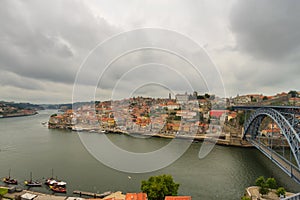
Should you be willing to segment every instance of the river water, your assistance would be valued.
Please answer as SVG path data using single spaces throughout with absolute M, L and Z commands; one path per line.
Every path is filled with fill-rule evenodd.
M 28 179 L 31 171 L 33 174 L 33 178 L 41 181 L 45 178 L 51 176 L 51 169 L 54 168 L 54 176 L 64 180 L 68 183 L 68 195 L 71 195 L 73 190 L 80 190 L 100 193 L 108 191 L 139 192 L 141 181 L 149 178 L 150 176 L 162 174 L 171 174 L 176 182 L 180 183 L 179 195 L 191 195 L 195 200 L 206 199 L 229 199 L 227 200 L 239 199 L 243 195 L 245 187 L 252 185 L 257 177 L 262 175 L 266 177 L 274 176 L 277 180 L 278 184 L 293 192 L 300 191 L 300 186 L 292 180 L 274 164 L 256 149 L 246 149 L 233 147 L 215 146 L 211 153 L 203 159 L 199 159 L 198 154 L 202 143 L 193 143 L 183 156 L 175 162 L 167 167 L 154 172 L 138 174 L 121 172 L 110 168 L 95 159 L 83 146 L 77 133 L 63 130 L 51 130 L 41 124 L 42 122 L 46 122 L 55 111 L 48 110 L 34 116 L 0 119 L 0 177 L 7 176 L 10 168 L 11 170 L 11 176 L 18 179 L 20 183 L 19 187 L 26 188 L 23 183 L 23 180 Z M 109 139 L 122 148 L 129 150 L 136 150 L 141 152 L 154 150 L 165 145 L 170 141 L 166 139 L 156 138 L 141 139 L 123 135 L 108 135 Z M 51 193 L 46 187 L 41 188 L 35 188 L 31 190 Z M 97 138 L 106 137 L 102 134 L 97 134 Z M 79 133 L 82 134 L 95 134 L 97 133 Z

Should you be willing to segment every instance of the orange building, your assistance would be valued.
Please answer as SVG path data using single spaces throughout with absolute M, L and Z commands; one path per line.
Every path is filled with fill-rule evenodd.
M 125 200 L 148 200 L 147 195 L 146 193 L 127 193 L 126 196 Z
M 192 200 L 191 196 L 167 196 L 166 195 L 165 200 Z

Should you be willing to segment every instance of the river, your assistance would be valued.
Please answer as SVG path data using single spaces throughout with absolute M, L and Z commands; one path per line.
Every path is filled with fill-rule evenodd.
M 28 179 L 31 171 L 33 174 L 33 178 L 40 180 L 51 176 L 51 169 L 54 168 L 54 176 L 64 180 L 68 183 L 68 195 L 71 195 L 73 190 L 80 190 L 100 193 L 108 191 L 139 192 L 141 181 L 147 179 L 152 175 L 167 174 L 171 174 L 176 182 L 180 183 L 179 195 L 191 195 L 195 200 L 206 199 L 229 199 L 227 200 L 239 199 L 243 195 L 245 187 L 252 185 L 257 177 L 262 175 L 266 177 L 274 176 L 278 182 L 278 184 L 293 192 L 300 191 L 300 186 L 292 180 L 274 164 L 256 149 L 248 149 L 232 147 L 219 146 L 215 146 L 211 153 L 203 159 L 198 159 L 198 154 L 202 143 L 193 143 L 182 157 L 169 166 L 155 172 L 138 174 L 121 172 L 110 168 L 95 159 L 85 148 L 76 132 L 60 130 L 51 130 L 41 124 L 49 119 L 50 114 L 55 113 L 55 110 L 45 110 L 34 116 L 0 119 L 0 177 L 7 176 L 10 168 L 11 170 L 11 176 L 18 179 L 20 183 L 19 187 L 26 188 L 23 183 L 23 180 Z M 156 138 L 141 139 L 123 135 L 108 135 L 111 141 L 123 148 L 128 150 L 149 151 L 164 146 L 170 141 L 166 139 Z M 40 188 L 34 188 L 33 190 L 44 192 L 51 192 L 45 187 Z M 97 138 L 106 137 L 102 134 L 97 134 Z M 97 133 L 79 133 L 82 134 L 95 134 Z

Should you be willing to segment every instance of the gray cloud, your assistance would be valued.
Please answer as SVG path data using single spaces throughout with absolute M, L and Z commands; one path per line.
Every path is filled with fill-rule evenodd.
M 22 89 L 35 90 L 42 90 L 47 89 L 37 83 L 39 82 L 33 79 L 23 77 L 19 76 L 18 75 L 11 72 L 3 71 L 1 71 L 0 77 L 1 83 L 0 81 L 0 86 L 12 86 L 17 87 Z
M 271 1 L 247 0 L 245 1 L 237 1 L 233 5 L 229 16 L 230 28 L 233 34 L 235 42 L 231 51 L 230 49 L 219 52 L 227 54 L 226 59 L 234 58 L 229 67 L 224 69 L 225 74 L 231 73 L 226 81 L 229 83 L 227 88 L 230 94 L 255 92 L 260 93 L 273 94 L 282 91 L 287 91 L 293 88 L 296 89 L 300 84 L 298 77 L 300 73 L 299 63 L 300 59 L 300 27 L 299 23 L 300 13 L 300 2 L 296 1 L 283 1 L 277 0 Z
M 31 1 L 25 2 L 4 0 L 0 2 L 0 22 L 1 26 L 0 33 L 0 57 L 1 61 L 0 65 L 1 69 L 13 72 L 22 76 L 44 80 L 48 80 L 56 82 L 73 83 L 76 71 L 83 59 L 93 47 L 115 31 L 115 27 L 111 26 L 103 19 L 96 18 L 82 2 L 78 1 L 53 1 L 49 2 Z
M 276 61 L 290 58 L 294 55 L 299 56 L 300 46 L 300 25 L 299 21 L 300 17 L 300 2 L 291 0 L 284 1 L 278 0 L 269 0 L 265 1 L 255 0 L 248 0 L 244 1 L 238 1 L 233 7 L 230 17 L 231 27 L 236 37 L 237 43 L 237 47 L 246 52 L 258 58 L 267 59 L 272 61 L 276 60 Z
M 76 75 L 81 63 L 95 46 L 117 33 L 143 27 L 156 27 L 165 28 L 182 33 L 206 48 L 212 59 L 220 68 L 227 93 L 231 96 L 237 94 L 257 92 L 271 94 L 300 85 L 299 75 L 300 47 L 299 2 L 290 0 L 284 1 L 277 0 L 267 1 L 251 0 L 241 1 L 196 0 L 186 1 L 172 1 L 162 0 L 158 2 L 148 1 L 113 1 L 98 0 L 84 1 L 80 0 L 50 1 L 28 0 L 29 1 L 1 0 L 0 5 L 0 95 L 8 100 L 27 100 L 35 102 L 67 102 L 71 100 L 73 85 Z M 103 58 L 117 55 L 125 49 L 124 44 L 129 49 L 141 45 L 147 40 L 151 45 L 151 37 L 146 34 L 130 38 L 122 38 L 98 51 L 94 57 L 90 57 L 86 64 L 92 67 L 81 70 L 80 89 L 81 96 L 86 96 L 98 86 L 97 93 L 98 97 L 104 99 L 111 98 L 111 92 L 117 82 L 124 74 L 135 66 L 147 63 L 156 63 L 165 64 L 178 71 L 191 82 L 195 89 L 202 93 L 207 91 L 204 81 L 208 81 L 210 87 L 215 89 L 216 75 L 209 66 L 209 62 L 193 48 L 170 36 L 164 38 L 173 42 L 162 44 L 167 48 L 174 48 L 181 53 L 187 53 L 189 58 L 202 61 L 201 72 L 205 73 L 205 77 L 201 77 L 192 67 L 175 56 L 160 52 L 143 51 L 132 53 L 121 58 L 108 69 L 99 83 L 94 82 L 98 79 L 106 64 Z M 125 77 L 119 86 L 119 96 L 127 97 L 132 90 L 149 80 L 166 85 L 178 92 L 188 90 L 182 82 L 179 75 L 166 68 L 149 66 L 135 71 Z M 166 89 L 152 84 L 137 89 L 136 95 L 166 96 Z

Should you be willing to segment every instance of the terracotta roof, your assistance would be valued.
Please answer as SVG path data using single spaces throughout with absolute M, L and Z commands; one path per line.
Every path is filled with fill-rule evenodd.
M 145 193 L 127 193 L 126 196 L 126 198 L 124 199 L 129 200 L 147 200 L 147 194 Z
M 218 117 L 222 117 L 220 116 L 228 111 L 226 110 L 211 110 L 210 112 L 210 116 L 216 117 L 220 118 Z
M 165 200 L 192 200 L 191 196 L 167 196 L 166 195 Z

